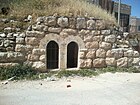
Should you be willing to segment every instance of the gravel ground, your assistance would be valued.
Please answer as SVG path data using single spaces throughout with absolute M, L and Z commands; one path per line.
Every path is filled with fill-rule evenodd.
M 109 73 L 106 73 L 99 76 L 90 78 L 75 77 L 73 78 L 65 78 L 55 81 L 42 80 L 34 81 L 27 81 L 9 82 L 8 84 L 4 85 L 5 84 L 0 84 L 0 105 L 140 105 L 140 73 L 135 74 L 135 73 L 130 74 L 128 73 L 117 73 L 113 74 Z M 68 84 L 70 86 L 72 86 L 67 88 Z

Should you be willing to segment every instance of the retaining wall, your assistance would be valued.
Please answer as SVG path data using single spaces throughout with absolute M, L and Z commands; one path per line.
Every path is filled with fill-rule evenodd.
M 68 68 L 67 63 L 68 63 L 67 56 L 68 45 L 72 42 L 76 43 L 78 46 L 77 63 L 75 68 L 79 69 L 80 68 L 101 68 L 109 66 L 116 67 L 121 67 L 138 66 L 139 64 L 139 55 L 138 51 L 133 50 L 133 49 L 127 40 L 123 37 L 126 37 L 118 34 L 118 33 L 113 26 L 114 25 L 105 24 L 108 23 L 101 20 L 92 18 L 78 17 L 65 17 L 49 16 L 45 17 L 39 17 L 34 24 L 30 25 L 27 29 L 22 32 L 16 28 L 6 27 L 3 32 L 0 33 L 0 66 L 10 66 L 15 65 L 20 63 L 23 64 L 29 64 L 33 66 L 35 68 L 41 71 L 46 71 L 48 70 L 47 65 L 47 46 L 49 42 L 53 41 L 57 43 L 59 49 L 58 58 L 58 65 L 56 69 L 66 69 Z

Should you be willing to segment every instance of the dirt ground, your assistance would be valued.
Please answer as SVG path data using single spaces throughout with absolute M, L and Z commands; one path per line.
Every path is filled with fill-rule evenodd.
M 110 73 L 106 73 L 99 76 L 90 78 L 80 77 L 76 77 L 72 78 L 72 77 L 60 79 L 56 81 L 51 81 L 47 79 L 43 80 L 33 81 L 19 81 L 17 82 L 13 81 L 6 84 L 5 85 L 1 83 L 0 86 L 0 105 L 140 105 L 140 73 L 134 74 L 136 73 L 116 73 L 114 74 Z

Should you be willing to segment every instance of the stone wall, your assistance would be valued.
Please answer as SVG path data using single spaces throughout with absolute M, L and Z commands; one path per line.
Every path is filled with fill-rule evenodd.
M 46 16 L 37 18 L 36 22 L 28 27 L 24 32 L 16 31 L 10 27 L 8 27 L 4 28 L 4 31 L 0 33 L 0 66 L 9 66 L 14 65 L 19 63 L 23 64 L 29 64 L 33 66 L 35 68 L 41 71 L 47 71 L 47 60 L 46 55 L 47 49 L 47 45 L 50 41 L 54 41 L 58 44 L 59 48 L 59 52 L 58 59 L 59 57 L 58 65 L 58 69 L 67 69 L 67 47 L 69 43 L 74 42 L 78 45 L 78 50 L 77 69 L 82 68 L 101 68 L 109 66 L 117 67 L 121 67 L 138 66 L 139 64 L 139 53 L 133 49 L 129 43 L 126 39 L 126 35 L 123 36 L 116 31 L 110 23 L 110 25 L 104 24 L 106 23 L 102 20 L 92 18 L 78 17 L 66 17 L 50 16 L 44 17 Z

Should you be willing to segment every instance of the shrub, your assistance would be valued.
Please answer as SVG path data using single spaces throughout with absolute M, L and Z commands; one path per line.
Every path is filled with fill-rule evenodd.
M 32 67 L 25 65 L 15 65 L 17 66 L 7 67 L 0 67 L 0 80 L 4 80 L 8 79 L 12 77 L 16 77 L 13 79 L 34 79 L 34 78 L 37 73 L 37 71 L 35 71 Z
M 93 70 L 87 69 L 82 69 L 84 70 L 79 70 L 79 74 L 78 72 L 79 76 L 86 77 L 90 77 L 98 75 L 98 73 Z
M 72 70 L 73 71 L 67 70 L 62 70 L 60 71 L 55 75 L 59 78 L 64 77 L 74 76 L 78 74 L 78 73 L 77 69 L 76 71 Z

